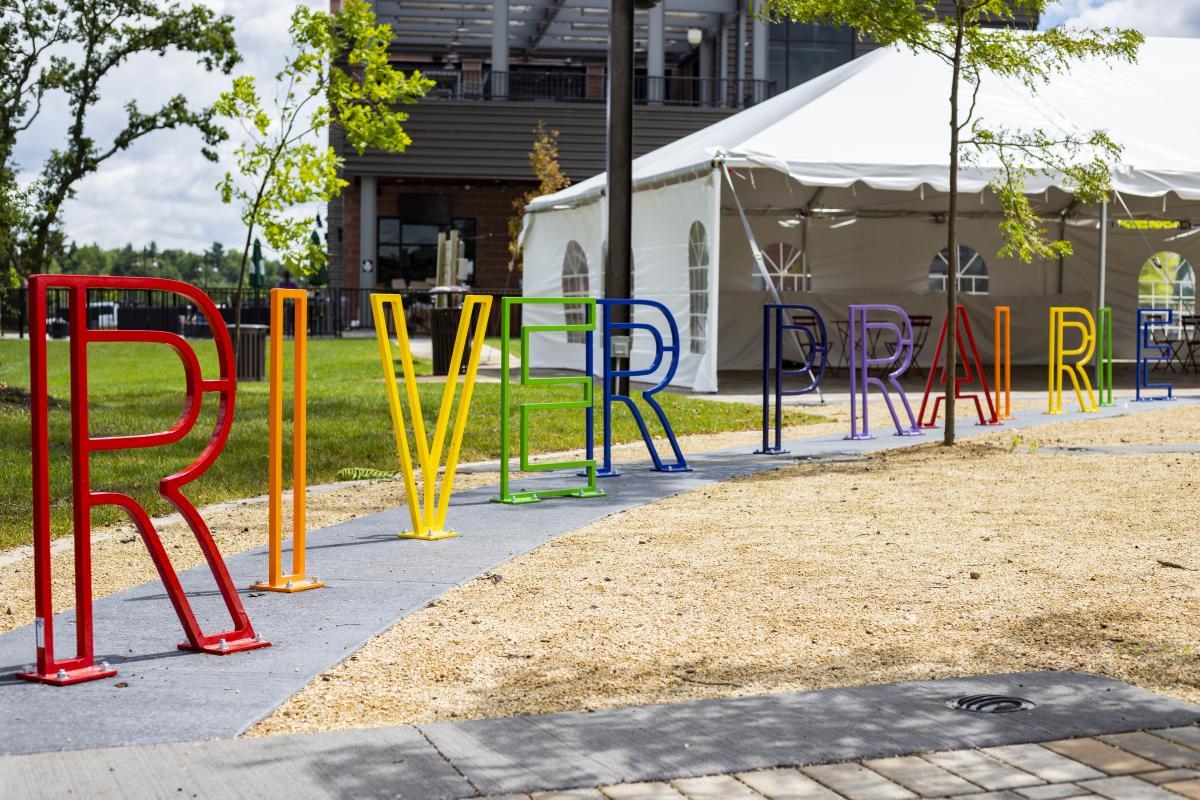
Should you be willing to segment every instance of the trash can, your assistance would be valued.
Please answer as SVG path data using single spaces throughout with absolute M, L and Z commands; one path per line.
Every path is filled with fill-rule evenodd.
M 431 330 L 433 357 L 433 365 L 432 370 L 434 375 L 448 375 L 450 368 L 454 345 L 462 312 L 462 308 L 432 308 L 431 313 Z M 460 374 L 465 374 L 468 359 L 464 357 L 460 369 Z
M 236 344 L 237 350 L 235 354 L 236 374 L 237 380 L 260 381 L 264 380 L 266 359 L 265 351 L 269 330 L 269 325 L 248 325 L 242 324 L 240 331 L 240 340 Z M 233 335 L 233 329 L 229 332 Z

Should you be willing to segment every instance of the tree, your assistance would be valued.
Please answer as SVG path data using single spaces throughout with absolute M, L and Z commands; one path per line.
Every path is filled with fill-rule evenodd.
M 508 247 L 510 255 L 509 272 L 521 270 L 521 250 L 518 242 L 523 220 L 524 208 L 535 198 L 554 193 L 570 186 L 572 181 L 563 173 L 559 163 L 557 130 L 547 130 L 540 119 L 534 131 L 535 137 L 533 147 L 528 157 L 532 173 L 539 181 L 538 187 L 527 191 L 512 202 L 513 212 L 508 221 L 509 242 Z
M 387 49 L 394 35 L 388 25 L 377 25 L 372 7 L 363 0 L 348 0 L 339 12 L 329 13 L 298 5 L 291 18 L 292 49 L 282 70 L 277 75 L 273 106 L 262 103 L 252 76 L 238 76 L 216 104 L 220 114 L 240 122 L 246 138 L 234 153 L 237 176 L 230 170 L 217 186 L 224 203 L 238 202 L 246 232 L 235 297 L 235 341 L 240 335 L 241 308 L 247 265 L 255 230 L 260 227 L 269 246 L 277 253 L 285 268 L 299 275 L 315 271 L 325 263 L 326 253 L 309 235 L 316 219 L 293 213 L 295 207 L 329 202 L 348 184 L 338 173 L 342 163 L 331 145 L 319 146 L 316 136 L 332 122 L 340 128 L 347 144 L 361 154 L 368 148 L 400 153 L 412 142 L 401 126 L 408 117 L 395 106 L 414 103 L 434 84 L 416 71 L 407 75 L 390 67 Z
M 1121 150 L 1103 131 L 1061 134 L 1039 129 L 1023 131 L 987 128 L 976 115 L 979 84 L 988 75 L 1020 80 L 1032 93 L 1079 60 L 1095 58 L 1134 61 L 1143 37 L 1135 31 L 1106 28 L 1094 31 L 1055 29 L 1036 32 L 1018 31 L 1013 24 L 1017 13 L 1042 15 L 1050 0 L 955 0 L 951 3 L 914 0 L 763 0 L 758 10 L 765 18 L 827 23 L 850 28 L 886 47 L 895 44 L 940 58 L 949 66 L 949 180 L 947 230 L 948 252 L 947 319 L 953 321 L 957 304 L 959 173 L 961 163 L 977 163 L 983 154 L 997 155 L 1000 166 L 990 184 L 1003 209 L 1001 254 L 1025 261 L 1070 254 L 1070 242 L 1051 240 L 1024 192 L 1027 178 L 1038 172 L 1063 178 L 1063 186 L 1081 203 L 1106 202 L 1110 189 L 1110 162 Z M 958 357 L 956 336 L 948 335 L 945 352 L 945 445 L 955 442 L 955 385 Z M 943 20 L 937 16 L 937 6 L 953 6 Z
M 0 257 L 24 276 L 45 268 L 64 244 L 59 225 L 63 203 L 74 196 L 78 181 L 97 170 L 102 163 L 156 130 L 195 127 L 203 136 L 202 154 L 215 161 L 215 148 L 227 135 L 213 120 L 212 108 L 194 109 L 182 95 L 176 95 L 157 109 L 144 113 L 132 99 L 125 104 L 126 120 L 110 141 L 98 143 L 88 125 L 89 113 L 100 97 L 100 85 L 109 74 L 136 56 L 176 51 L 194 54 L 205 70 L 229 73 L 238 60 L 231 18 L 199 5 L 188 7 L 145 0 L 7 0 L 0 4 L 0 43 L 6 56 L 0 60 Z M 49 95 L 62 92 L 68 121 L 65 142 L 51 151 L 37 178 L 28 187 L 17 186 L 18 165 L 13 161 L 17 140 L 36 121 Z

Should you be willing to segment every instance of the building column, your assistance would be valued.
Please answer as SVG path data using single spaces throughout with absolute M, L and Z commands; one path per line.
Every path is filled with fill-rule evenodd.
M 364 325 L 369 324 L 371 319 L 370 305 L 367 297 L 376 284 L 378 272 L 377 245 L 377 181 L 375 176 L 361 176 L 360 181 L 360 212 L 359 295 L 359 317 Z
M 746 72 L 746 47 L 747 43 L 744 8 L 739 7 L 736 17 L 736 76 L 734 84 L 736 88 L 735 107 L 743 107 L 745 103 L 745 89 L 744 85 Z
M 651 103 L 661 103 L 665 97 L 665 3 L 661 2 L 648 11 L 647 68 L 647 101 Z
M 760 103 L 767 98 L 766 87 L 769 49 L 767 23 L 755 15 L 752 24 L 752 50 L 753 103 Z
M 719 78 L 718 89 L 719 103 L 721 107 L 727 107 L 729 103 L 729 93 L 730 67 L 729 52 L 731 39 L 730 34 L 730 23 L 726 18 L 722 17 L 720 32 L 718 41 L 719 51 Z
M 509 20 L 508 2 L 493 2 L 492 47 L 491 51 L 492 77 L 492 96 L 502 98 L 508 96 L 509 55 L 508 44 Z
M 698 98 L 701 106 L 708 107 L 713 104 L 713 94 L 712 90 L 713 78 L 713 60 L 714 39 L 705 37 L 700 46 L 698 55 L 699 77 L 699 87 Z

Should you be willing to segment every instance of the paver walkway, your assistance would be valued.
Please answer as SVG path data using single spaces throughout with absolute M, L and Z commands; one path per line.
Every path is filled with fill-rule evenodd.
M 688 456 L 694 472 L 634 479 L 635 469 L 602 484 L 609 496 L 584 500 L 560 500 L 519 507 L 490 504 L 494 488 L 461 493 L 452 504 L 449 522 L 464 535 L 433 544 L 394 538 L 406 525 L 406 514 L 399 508 L 309 533 L 309 567 L 329 584 L 325 589 L 293 595 L 267 593 L 243 596 L 257 632 L 272 642 L 273 647 L 222 657 L 177 651 L 182 632 L 159 582 L 149 583 L 95 602 L 96 661 L 107 660 L 121 672 L 118 678 L 65 687 L 29 684 L 12 675 L 33 661 L 32 625 L 0 636 L 0 754 L 198 740 L 238 736 L 320 673 L 339 662 L 372 637 L 450 589 L 550 540 L 613 513 L 731 477 L 777 468 L 796 458 L 834 458 L 911 445 L 929 438 L 894 437 L 882 430 L 879 439 L 851 443 L 835 435 L 790 442 L 791 456 L 767 457 L 751 455 L 748 448 Z M 208 631 L 228 624 L 206 568 L 180 573 L 199 619 Z M 246 586 L 263 576 L 267 561 L 263 549 L 230 556 L 226 562 L 237 586 Z M 1010 430 L 1084 415 L 1048 416 L 1032 413 L 1005 425 Z M 59 647 L 70 653 L 73 613 L 58 615 Z M 1158 408 L 1153 404 L 1101 410 L 1089 419 Z M 542 478 L 527 486 L 578 479 L 559 475 Z
M 1113 680 L 1075 673 L 1044 672 L 860 687 L 581 712 L 402 726 L 340 732 L 0 757 L 0 795 L 19 798 L 82 796 L 90 800 L 176 797 L 253 798 L 285 794 L 308 798 L 421 798 L 439 800 L 480 796 L 554 798 L 763 798 L 811 800 L 889 800 L 972 795 L 973 800 L 1057 800 L 1062 797 L 1096 795 L 1112 800 L 1180 800 L 1174 792 L 1195 799 L 1200 778 L 1200 707 L 1160 697 Z M 950 708 L 949 699 L 981 693 L 1014 694 L 1037 703 L 1034 709 L 1006 714 L 976 714 Z

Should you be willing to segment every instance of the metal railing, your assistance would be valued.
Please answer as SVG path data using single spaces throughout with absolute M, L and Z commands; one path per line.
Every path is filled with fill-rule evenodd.
M 139 290 L 90 290 L 88 297 L 88 325 L 95 329 L 158 330 L 195 338 L 208 338 L 212 335 L 197 308 L 184 297 L 167 292 Z M 360 331 L 366 335 L 374 330 L 370 299 L 373 289 L 320 288 L 308 290 L 308 336 L 313 337 L 340 337 Z M 0 335 L 26 336 L 28 332 L 28 290 L 24 288 L 0 289 Z M 410 334 L 421 335 L 430 333 L 433 303 L 429 291 L 396 290 L 403 297 Z M 69 302 L 66 290 L 52 289 L 47 293 L 47 335 L 56 338 L 66 337 Z M 244 293 L 240 319 L 243 324 L 269 324 L 269 290 L 249 290 Z M 226 324 L 233 327 L 236 289 L 231 288 L 213 288 L 205 291 L 217 306 Z M 520 290 L 471 289 L 471 294 L 487 294 L 495 298 L 520 294 Z M 499 335 L 500 321 L 498 312 L 489 319 L 487 335 Z
M 487 100 L 604 103 L 607 95 L 607 75 L 556 71 L 495 72 L 484 70 L 427 70 L 422 75 L 435 81 L 435 86 L 426 97 L 444 100 Z M 743 80 L 684 76 L 639 76 L 634 79 L 634 102 L 643 105 L 738 108 L 753 105 L 774 96 L 776 89 L 774 81 Z

